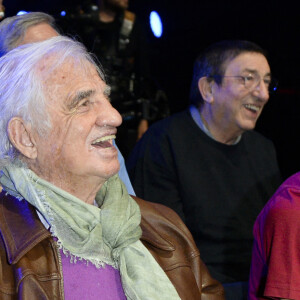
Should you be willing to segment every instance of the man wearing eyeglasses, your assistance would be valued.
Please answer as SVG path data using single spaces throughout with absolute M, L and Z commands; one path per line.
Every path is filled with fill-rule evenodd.
M 127 163 L 127 168 L 135 190 L 138 196 L 170 206 L 183 218 L 191 231 L 198 245 L 201 255 L 214 277 L 223 283 L 227 294 L 225 299 L 247 299 L 247 286 L 253 238 L 252 229 L 256 217 L 264 205 L 280 184 L 281 180 L 274 147 L 272 142 L 253 130 L 260 115 L 269 98 L 270 93 L 276 90 L 277 84 L 271 73 L 265 52 L 256 44 L 246 41 L 222 41 L 207 48 L 196 60 L 190 95 L 190 107 L 185 111 L 158 122 L 153 125 L 134 149 Z

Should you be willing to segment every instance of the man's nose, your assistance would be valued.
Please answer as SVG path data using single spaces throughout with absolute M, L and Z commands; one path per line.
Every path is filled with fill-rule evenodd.
M 113 107 L 109 101 L 107 101 L 103 106 L 102 104 L 99 108 L 97 119 L 97 125 L 102 126 L 108 126 L 117 127 L 121 125 L 122 123 L 122 118 L 119 112 Z
M 266 101 L 264 102 L 268 101 L 269 97 L 269 88 L 268 84 L 265 83 L 263 79 L 261 79 L 257 85 L 254 90 L 254 95 L 260 99 L 261 100 Z

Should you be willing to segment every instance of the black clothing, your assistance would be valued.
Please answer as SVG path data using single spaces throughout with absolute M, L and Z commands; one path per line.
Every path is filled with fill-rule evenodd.
M 239 143 L 235 145 L 227 145 L 217 142 L 205 134 L 196 124 L 187 110 L 158 122 L 151 126 L 134 149 L 127 163 L 127 169 L 137 196 L 166 205 L 174 209 L 185 221 L 193 236 L 200 250 L 201 255 L 214 277 L 223 283 L 248 280 L 253 238 L 252 229 L 255 219 L 264 205 L 279 185 L 281 180 L 273 143 L 254 131 L 249 131 L 244 133 Z

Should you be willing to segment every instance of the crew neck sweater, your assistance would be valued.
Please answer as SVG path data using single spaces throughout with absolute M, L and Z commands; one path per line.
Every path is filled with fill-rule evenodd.
M 138 143 L 132 152 L 127 162 L 127 169 L 135 191 L 138 196 L 150 201 L 161 203 L 174 209 L 183 219 L 192 233 L 204 261 L 215 278 L 223 283 L 248 280 L 250 262 L 253 239 L 252 230 L 255 219 L 264 205 L 281 183 L 281 179 L 273 143 L 254 130 L 243 133 L 240 141 L 233 145 L 227 145 L 216 141 L 211 138 L 200 129 L 192 118 L 190 112 L 187 110 L 153 124 Z

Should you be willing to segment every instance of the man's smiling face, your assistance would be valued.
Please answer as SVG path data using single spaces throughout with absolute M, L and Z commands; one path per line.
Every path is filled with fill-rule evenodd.
M 99 76 L 95 68 L 88 62 L 84 62 L 84 67 L 80 67 L 72 62 L 66 62 L 44 79 L 47 113 L 49 114 L 52 126 L 46 136 L 41 136 L 36 132 L 35 137 L 38 156 L 33 167 L 34 171 L 43 178 L 60 187 L 72 193 L 72 188 L 86 182 L 86 189 L 90 188 L 90 184 L 95 185 L 98 181 L 99 185 L 118 172 L 119 166 L 116 149 L 112 143 L 118 128 L 122 121 L 120 114 L 112 107 L 108 99 L 109 89 L 106 84 Z M 45 65 L 40 67 L 45 70 Z
M 266 58 L 262 54 L 253 52 L 245 52 L 236 57 L 228 63 L 224 76 L 220 85 L 215 84 L 213 91 L 213 99 L 214 99 L 212 107 L 214 118 L 220 122 L 220 130 L 226 130 L 241 134 L 243 131 L 254 129 L 256 122 L 260 115 L 264 106 L 268 102 L 269 96 L 268 87 L 265 82 L 270 80 L 270 68 Z M 248 76 L 252 74 L 258 75 L 262 80 L 252 89 L 247 89 L 242 79 L 229 76 Z

